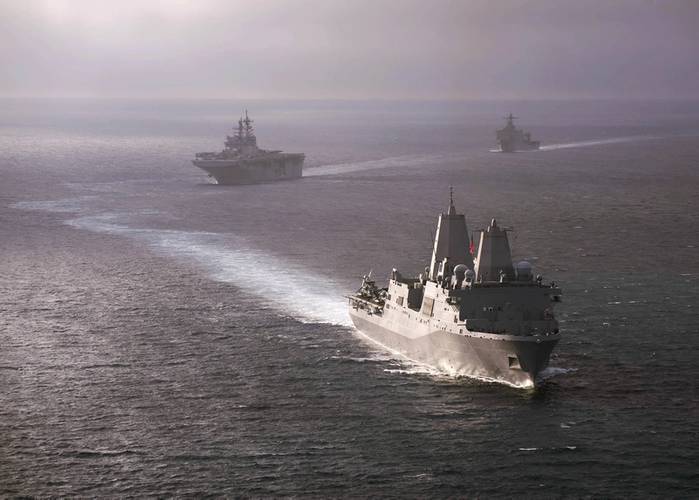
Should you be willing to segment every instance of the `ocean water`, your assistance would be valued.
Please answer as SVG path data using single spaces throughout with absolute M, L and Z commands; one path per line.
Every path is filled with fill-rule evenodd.
M 699 495 L 699 360 L 699 104 L 675 102 L 472 102 L 468 103 L 2 100 L 0 112 L 0 496 L 187 496 L 191 495 L 353 497 L 690 497 Z M 437 214 L 446 207 L 450 185 L 471 229 L 482 227 L 493 217 L 512 230 L 513 253 L 562 286 L 565 300 L 557 311 L 563 334 L 541 388 L 526 390 L 445 375 L 395 357 L 357 333 L 350 325 L 344 297 L 371 268 L 380 281 L 395 267 L 407 274 L 418 273 L 429 257 Z M 262 147 L 307 153 L 307 167 L 302 180 L 251 186 L 215 186 L 189 162 L 195 151 L 216 150 L 244 106 L 250 108 Z M 506 155 L 492 153 L 494 130 L 511 110 L 543 145 L 542 151 Z

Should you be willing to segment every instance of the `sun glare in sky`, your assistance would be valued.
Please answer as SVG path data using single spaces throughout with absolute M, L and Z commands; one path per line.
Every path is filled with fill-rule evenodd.
M 0 96 L 149 96 L 192 97 L 477 99 L 482 98 L 666 98 L 699 97 L 699 64 L 695 49 L 699 46 L 699 3 L 687 0 L 669 2 L 540 0 L 536 2 L 509 0 L 418 1 L 414 0 L 276 0 L 237 1 L 211 0 L 91 0 L 0 0 Z

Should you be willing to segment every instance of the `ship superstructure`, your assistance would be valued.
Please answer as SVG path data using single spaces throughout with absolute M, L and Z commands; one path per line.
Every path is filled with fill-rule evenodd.
M 497 141 L 500 147 L 500 152 L 510 152 L 536 150 L 540 149 L 540 142 L 532 140 L 530 133 L 525 132 L 514 125 L 514 120 L 518 119 L 510 113 L 506 118 L 506 123 L 505 127 L 496 131 Z
M 448 212 L 440 214 L 430 264 L 418 277 L 405 277 L 397 270 L 393 269 L 387 288 L 379 288 L 370 276 L 365 276 L 361 288 L 349 298 L 349 313 L 356 328 L 378 343 L 410 359 L 456 376 L 466 376 L 501 382 L 520 387 L 533 387 L 548 364 L 551 352 L 560 338 L 558 324 L 553 314 L 553 306 L 560 301 L 561 291 L 554 283 L 544 284 L 541 276 L 533 276 L 530 263 L 523 261 L 513 265 L 507 233 L 494 218 L 486 229 L 478 231 L 478 247 L 469 237 L 464 214 L 457 214 L 451 196 Z
M 239 119 L 237 128 L 233 136 L 227 136 L 224 144 L 225 148 L 220 152 L 207 152 L 197 153 L 192 163 L 206 172 L 220 184 L 248 184 L 281 180 L 296 179 L 301 177 L 305 155 L 301 153 L 285 153 L 281 151 L 260 149 L 257 145 L 257 138 L 254 131 L 253 122 L 249 117 L 246 109 L 244 116 Z

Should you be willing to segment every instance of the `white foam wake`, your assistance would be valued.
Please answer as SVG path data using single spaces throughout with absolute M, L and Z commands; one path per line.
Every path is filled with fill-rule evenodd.
M 12 208 L 74 214 L 78 216 L 65 221 L 67 225 L 94 232 L 111 234 L 143 241 L 157 251 L 194 264 L 206 271 L 212 279 L 232 284 L 247 293 L 262 298 L 267 306 L 288 314 L 301 321 L 327 323 L 351 327 L 341 287 L 331 279 L 314 274 L 300 265 L 261 251 L 235 235 L 133 227 L 129 225 L 128 214 L 106 214 L 92 215 L 85 202 L 95 197 L 90 195 L 51 201 L 27 201 L 13 204 Z
M 430 166 L 449 159 L 458 157 L 451 157 L 443 155 L 407 155 L 380 159 L 337 164 L 306 168 L 303 175 L 305 177 L 310 177 L 341 174 L 358 171 L 389 168 L 409 168 Z
M 614 138 L 583 141 L 566 143 L 544 145 L 540 147 L 539 151 L 545 151 L 562 149 L 587 147 L 610 144 L 634 142 L 648 140 L 660 139 L 664 137 L 660 136 L 642 135 L 644 136 L 631 136 Z
M 119 222 L 119 216 L 106 214 L 95 216 L 82 216 L 65 222 L 71 226 L 96 232 L 115 234 L 141 240 L 159 252 L 193 263 L 206 270 L 211 278 L 221 282 L 230 283 L 247 293 L 262 298 L 268 306 L 290 315 L 301 321 L 328 323 L 350 327 L 350 322 L 340 286 L 328 278 L 315 275 L 300 265 L 260 251 L 252 247 L 241 238 L 213 233 L 141 228 L 133 228 Z
M 84 211 L 84 202 L 98 197 L 91 195 L 84 195 L 86 196 L 73 197 L 56 200 L 42 201 L 27 201 L 17 202 L 10 205 L 11 208 L 26 210 L 33 210 L 63 213 L 79 213 Z
M 538 376 L 538 380 L 543 382 L 544 381 L 557 376 L 577 371 L 577 368 L 568 368 L 549 366 L 542 371 Z

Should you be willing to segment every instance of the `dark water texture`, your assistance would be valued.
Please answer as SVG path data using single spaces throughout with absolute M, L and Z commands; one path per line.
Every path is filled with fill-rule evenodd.
M 434 103 L 51 101 L 0 101 L 0 495 L 143 496 L 226 495 L 433 497 L 595 496 L 692 497 L 699 493 L 698 301 L 699 297 L 699 106 L 695 103 Z M 558 313 L 565 336 L 557 349 L 547 383 L 533 392 L 438 374 L 387 354 L 349 328 L 343 297 L 371 267 L 381 279 L 395 266 L 405 273 L 419 272 L 428 257 L 437 213 L 445 208 L 450 184 L 472 230 L 495 218 L 513 229 L 513 252 L 564 288 L 564 302 Z M 188 161 L 196 151 L 217 149 L 229 125 L 246 104 L 257 121 L 260 145 L 307 153 L 307 177 L 301 181 L 242 187 L 213 186 Z M 546 151 L 508 155 L 489 153 L 499 117 L 511 110 L 523 116 L 522 124 L 546 145 Z

